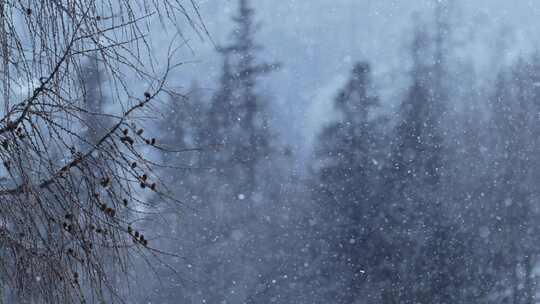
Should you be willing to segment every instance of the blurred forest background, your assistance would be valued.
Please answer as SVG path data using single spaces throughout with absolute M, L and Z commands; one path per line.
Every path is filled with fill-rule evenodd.
M 162 257 L 175 271 L 163 266 L 156 267 L 157 279 L 149 279 L 131 295 L 135 303 L 494 303 L 537 304 L 540 245 L 540 52 L 535 49 L 537 38 L 512 29 L 497 18 L 505 13 L 494 6 L 493 15 L 470 13 L 475 4 L 450 1 L 426 1 L 418 12 L 374 9 L 372 1 L 350 1 L 349 15 L 338 14 L 327 8 L 325 18 L 295 21 L 290 28 L 284 28 L 279 15 L 264 21 L 266 2 L 238 0 L 207 13 L 211 37 L 205 43 L 215 46 L 215 59 L 186 64 L 187 74 L 179 77 L 186 95 L 173 96 L 157 108 L 159 123 L 151 132 L 160 143 L 178 152 L 155 153 L 154 157 L 167 165 L 158 173 L 181 204 L 176 209 L 169 205 L 162 208 L 159 225 L 155 220 L 140 223 L 141 230 L 162 236 L 152 241 L 156 247 L 175 254 Z M 331 36 L 341 43 L 318 54 L 313 34 L 290 47 L 290 57 L 274 50 L 275 43 L 283 49 L 294 31 L 306 24 L 320 30 L 320 39 Z M 88 64 L 87 92 L 100 92 L 99 64 Z M 366 26 L 357 12 L 367 9 L 372 20 L 379 20 L 379 26 Z M 100 103 L 91 105 L 93 112 L 106 112 L 108 98 L 90 98 Z M 332 19 L 351 29 L 348 34 L 325 27 Z M 371 41 L 387 37 L 397 49 L 386 50 Z M 290 5 L 317 9 L 323 3 L 308 1 Z M 311 85 L 297 86 L 291 79 L 315 79 Z M 231 33 L 219 37 L 211 31 L 218 25 Z M 272 39 L 266 39 L 259 33 L 273 29 Z M 326 63 L 312 61 L 316 56 L 332 58 Z M 380 54 L 379 60 L 369 60 L 375 52 Z M 186 46 L 186 54 L 199 52 Z M 107 126 L 106 120 L 92 125 Z M 530 4 L 537 12 L 540 4 Z M 161 197 L 148 197 L 158 203 Z

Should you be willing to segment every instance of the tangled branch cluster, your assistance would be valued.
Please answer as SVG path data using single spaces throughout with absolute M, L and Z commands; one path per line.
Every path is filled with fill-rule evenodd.
M 148 34 L 150 30 L 149 21 L 157 19 L 179 31 L 183 23 L 197 30 L 204 29 L 191 15 L 197 16 L 197 6 L 191 2 L 184 6 L 180 0 L 147 1 L 141 0 L 100 1 L 93 0 L 0 0 L 0 36 L 2 111 L 0 122 L 0 157 L 3 167 L 0 172 L 0 288 L 10 290 L 23 298 L 33 298 L 41 302 L 62 303 L 103 301 L 105 297 L 114 298 L 116 293 L 108 267 L 112 265 L 128 274 L 129 258 L 135 253 L 152 252 L 151 242 L 130 223 L 130 214 L 143 204 L 141 191 L 160 192 L 160 187 L 152 177 L 153 163 L 144 157 L 143 146 L 156 145 L 156 140 L 144 136 L 138 118 L 165 87 L 166 75 L 176 66 L 169 61 L 164 71 L 159 77 Z M 85 116 L 92 114 L 82 104 L 85 86 L 81 84 L 82 65 L 90 57 L 98 59 L 107 76 L 109 96 L 119 110 L 117 114 L 106 114 L 113 124 L 94 142 L 89 142 L 82 130 L 96 126 L 85 126 Z M 135 75 L 140 82 L 148 85 L 147 92 L 132 92 L 128 81 Z

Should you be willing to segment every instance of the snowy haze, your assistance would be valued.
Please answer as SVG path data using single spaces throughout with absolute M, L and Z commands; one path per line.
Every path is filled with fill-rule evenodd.
M 10 20 L 0 33 L 4 69 L 0 91 L 10 89 L 8 78 L 22 71 L 33 90 L 17 89 L 31 96 L 10 108 L 10 91 L 5 91 L 6 117 L 0 119 L 1 197 L 7 199 L 0 209 L 0 303 L 64 303 L 87 295 L 89 303 L 230 304 L 538 304 L 540 295 L 540 0 L 181 0 L 135 1 L 137 9 L 114 1 L 77 0 L 57 21 L 57 0 L 44 1 L 51 9 L 38 9 L 41 1 L 16 2 L 0 0 L 0 11 L 5 1 L 32 40 L 9 47 L 21 26 Z M 61 36 L 54 21 L 67 26 L 70 39 Z M 127 13 L 110 14 L 118 3 Z M 51 68 L 50 77 L 35 76 Z M 91 14 L 77 12 L 88 4 Z M 165 84 L 158 81 L 164 71 L 168 77 Z M 115 25 L 126 17 L 128 27 Z M 32 65 L 20 64 L 25 57 Z
M 265 48 L 263 57 L 283 64 L 283 68 L 269 77 L 263 84 L 266 94 L 273 94 L 276 125 L 280 126 L 287 120 L 287 129 L 282 134 L 293 146 L 301 151 L 308 147 L 322 124 L 332 119 L 332 98 L 348 74 L 352 63 L 359 60 L 369 60 L 373 65 L 376 83 L 381 87 L 385 103 L 396 105 L 396 90 L 403 89 L 403 84 L 388 89 L 388 84 L 395 84 L 396 80 L 403 82 L 404 63 L 409 61 L 407 49 L 410 43 L 412 23 L 415 18 L 431 19 L 434 1 L 426 0 L 405 1 L 387 0 L 256 0 L 256 18 L 261 26 L 257 39 Z M 511 37 L 509 59 L 540 45 L 540 6 L 533 1 L 476 0 L 472 1 L 455 1 L 458 5 L 453 14 L 454 21 L 462 32 L 466 59 L 473 61 L 481 73 L 486 71 L 486 66 L 493 62 L 495 42 L 504 35 Z M 194 78 L 210 91 L 214 89 L 213 82 L 219 74 L 221 62 L 213 47 L 210 39 L 193 36 L 189 43 L 193 50 L 185 50 L 186 61 L 194 61 L 178 73 L 179 84 L 187 86 Z M 218 45 L 228 38 L 231 27 L 230 17 L 235 11 L 237 2 L 228 0 L 199 1 L 201 12 L 212 39 Z
M 163 215 L 166 228 L 152 224 L 147 231 L 173 236 L 156 242 L 164 251 L 177 253 L 186 259 L 168 259 L 185 277 L 166 276 L 166 268 L 158 272 L 169 284 L 152 281 L 152 294 L 143 299 L 158 303 L 181 297 L 185 303 L 319 303 L 354 304 L 439 303 L 496 303 L 535 304 L 538 278 L 534 271 L 540 266 L 539 232 L 540 212 L 540 51 L 540 5 L 533 1 L 449 1 L 211 0 L 197 2 L 208 33 L 184 31 L 186 41 L 174 60 L 187 63 L 177 70 L 170 84 L 185 90 L 188 99 L 163 98 L 162 117 L 151 131 L 165 147 L 202 147 L 201 151 L 178 153 L 156 152 L 155 158 L 165 164 L 181 164 L 192 171 L 165 167 L 158 173 L 184 207 Z M 153 44 L 161 46 L 176 32 L 156 24 Z M 159 56 L 165 55 L 166 47 L 156 47 Z M 253 40 L 264 49 L 255 51 Z

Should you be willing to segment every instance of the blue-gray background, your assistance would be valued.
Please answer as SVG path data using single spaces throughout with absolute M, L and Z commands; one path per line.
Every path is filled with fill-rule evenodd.
M 261 26 L 257 39 L 264 48 L 262 55 L 265 59 L 282 63 L 283 68 L 266 79 L 261 84 L 261 91 L 271 97 L 274 123 L 281 131 L 281 137 L 302 154 L 309 150 L 310 145 L 320 126 L 332 118 L 332 98 L 345 80 L 354 61 L 367 60 L 371 62 L 375 73 L 375 79 L 384 103 L 388 104 L 390 112 L 399 101 L 397 97 L 405 87 L 404 75 L 408 68 L 409 54 L 407 50 L 412 37 L 411 30 L 415 19 L 421 18 L 427 20 L 432 17 L 434 1 L 424 0 L 301 0 L 257 0 L 252 3 L 256 11 L 256 18 Z M 472 1 L 455 1 L 456 5 L 452 13 L 452 21 L 461 34 L 460 45 L 464 60 L 473 62 L 479 74 L 485 73 L 489 74 L 493 65 L 526 54 L 539 45 L 540 31 L 539 24 L 540 6 L 533 1 L 476 0 Z M 202 39 L 190 31 L 186 31 L 190 46 L 183 49 L 180 54 L 188 64 L 177 72 L 176 78 L 177 85 L 188 87 L 191 81 L 195 80 L 211 94 L 221 67 L 220 58 L 208 36 Z M 218 45 L 226 41 L 232 27 L 230 18 L 235 12 L 237 1 L 223 0 L 200 0 L 199 4 L 201 13 L 213 41 Z M 494 50 L 502 39 L 508 45 L 508 52 L 504 58 Z

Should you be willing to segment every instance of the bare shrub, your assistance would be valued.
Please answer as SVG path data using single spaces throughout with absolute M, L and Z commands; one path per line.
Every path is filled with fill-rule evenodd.
M 0 122 L 0 156 L 3 166 L 0 175 L 0 284 L 18 297 L 34 301 L 51 303 L 102 302 L 107 297 L 120 302 L 107 265 L 114 265 L 123 272 L 128 280 L 130 259 L 135 254 L 147 256 L 156 252 L 147 236 L 142 234 L 130 221 L 130 215 L 144 204 L 144 192 L 152 192 L 166 198 L 167 194 L 152 173 L 155 165 L 144 154 L 148 147 L 159 148 L 156 139 L 145 137 L 140 123 L 160 93 L 167 91 L 166 78 L 178 64 L 172 62 L 175 43 L 170 44 L 167 63 L 158 66 L 150 38 L 150 22 L 158 21 L 174 35 L 181 37 L 180 29 L 185 25 L 204 34 L 195 2 L 174 0 L 147 1 L 143 0 L 19 0 L 0 0 L 0 35 L 2 111 Z M 83 135 L 84 129 L 97 126 L 85 126 L 88 111 L 82 104 L 84 91 L 80 75 L 84 63 L 90 57 L 97 58 L 108 79 L 105 89 L 118 110 L 105 115 L 113 123 L 92 143 Z M 145 90 L 133 86 L 130 81 L 147 85 Z M 80 142 L 86 143 L 82 149 Z

